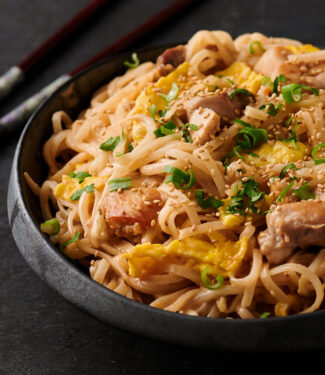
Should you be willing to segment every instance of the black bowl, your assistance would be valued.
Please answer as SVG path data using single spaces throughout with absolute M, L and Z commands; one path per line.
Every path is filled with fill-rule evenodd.
M 8 193 L 8 215 L 14 238 L 21 253 L 33 270 L 58 293 L 78 307 L 104 322 L 134 333 L 163 341 L 202 348 L 213 348 L 222 350 L 261 351 L 283 351 L 323 349 L 325 345 L 325 311 L 281 318 L 272 318 L 249 320 L 237 320 L 193 317 L 152 308 L 119 295 L 95 282 L 49 242 L 48 237 L 40 231 L 39 226 L 42 221 L 38 199 L 32 193 L 26 183 L 23 174 L 26 170 L 37 183 L 41 183 L 46 177 L 46 166 L 41 156 L 42 145 L 51 135 L 51 114 L 58 110 L 65 110 L 73 119 L 83 109 L 88 107 L 91 94 L 103 84 L 126 71 L 122 64 L 130 55 L 123 55 L 104 61 L 82 72 L 68 81 L 38 108 L 26 126 L 19 140 L 12 167 Z M 165 48 L 161 47 L 139 52 L 140 61 L 153 61 Z

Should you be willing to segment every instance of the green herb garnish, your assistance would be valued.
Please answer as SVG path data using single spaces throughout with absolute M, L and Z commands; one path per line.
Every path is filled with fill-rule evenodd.
M 296 122 L 294 129 L 288 131 L 290 135 L 287 139 L 281 140 L 279 137 L 278 139 L 283 142 L 292 142 L 296 150 L 299 150 L 298 146 L 296 142 L 299 141 L 299 140 L 296 135 L 296 130 L 299 124 L 297 121 L 298 120 L 295 120 Z
M 55 218 L 54 218 L 41 223 L 40 227 L 41 231 L 50 235 L 55 235 L 59 233 L 60 229 L 60 225 L 59 221 Z
M 167 109 L 163 109 L 165 110 L 160 110 L 159 109 L 158 114 L 160 117 L 164 117 L 166 115 L 167 111 Z
M 314 160 L 315 164 L 316 165 L 325 163 L 325 158 L 317 159 L 315 159 L 316 154 L 317 154 L 320 148 L 325 148 L 325 142 L 324 142 L 322 143 L 321 143 L 314 147 L 311 153 L 312 159 Z
M 125 60 L 124 65 L 127 67 L 131 69 L 138 67 L 140 65 L 140 61 L 137 55 L 137 53 L 132 53 L 131 57 L 133 62 L 126 61 Z
M 120 142 L 121 141 L 121 137 L 119 136 L 115 136 L 117 137 L 112 137 L 110 138 L 105 142 L 100 145 L 100 149 L 106 151 L 113 151 L 117 146 Z
M 79 183 L 79 184 L 83 182 L 84 181 L 86 177 L 90 177 L 92 176 L 88 173 L 83 171 L 79 172 L 76 172 L 78 173 L 72 172 L 68 175 L 73 178 L 77 178 Z
M 244 126 L 245 127 L 254 127 L 249 123 L 244 121 L 238 118 L 234 119 L 233 122 L 234 122 Z
M 253 95 L 249 92 L 249 91 L 245 89 L 237 88 L 238 89 L 231 90 L 228 94 L 230 99 L 232 100 L 238 92 L 239 93 L 240 93 L 248 97 Z
M 295 194 L 302 200 L 314 199 L 316 196 L 315 194 L 311 193 L 310 188 L 310 186 L 308 182 L 305 182 L 300 188 L 294 189 L 291 191 Z
M 121 189 L 126 189 L 130 188 L 131 184 L 131 178 L 129 177 L 124 177 L 126 178 L 121 178 L 113 179 L 107 182 L 110 184 L 110 192 L 115 191 L 117 191 Z
M 282 199 L 293 186 L 294 184 L 294 182 L 292 182 L 287 186 L 285 187 L 279 195 L 276 201 L 279 202 L 281 202 Z
M 265 52 L 266 51 L 263 47 L 261 43 L 261 42 L 256 40 L 256 41 L 251 42 L 249 46 L 250 53 L 252 54 L 256 53 L 255 52 L 254 46 L 256 45 L 261 52 Z
M 179 90 L 179 89 L 176 83 L 174 81 L 172 84 L 172 87 L 168 94 L 166 95 L 161 94 L 161 97 L 168 103 L 172 101 L 177 97 Z
M 94 184 L 90 184 L 81 189 L 77 190 L 75 193 L 70 196 L 70 198 L 72 201 L 79 200 L 83 192 L 89 193 L 94 192 Z
M 211 290 L 216 290 L 220 288 L 223 284 L 224 283 L 224 279 L 222 275 L 221 274 L 217 275 L 216 279 L 217 283 L 216 284 L 212 284 L 209 279 L 208 276 L 209 267 L 205 267 L 201 273 L 201 281 L 204 287 Z
M 201 208 L 206 209 L 210 208 L 217 209 L 223 205 L 223 202 L 220 200 L 215 199 L 213 196 L 207 197 L 209 198 L 204 199 L 205 194 L 203 190 L 201 189 L 195 191 L 195 198 L 196 198 L 198 203 Z
M 279 82 L 281 82 L 285 83 L 287 80 L 284 76 L 284 75 L 280 74 L 282 75 L 277 76 L 274 81 L 273 84 L 273 93 L 275 93 L 277 97 L 278 95 L 279 97 L 279 93 L 278 88 Z
M 231 85 L 235 86 L 235 85 L 234 81 L 230 80 L 232 79 L 226 78 L 226 82 L 227 80 Z
M 242 181 L 242 189 L 238 190 L 238 185 L 235 189 L 235 195 L 231 197 L 230 205 L 228 205 L 226 209 L 226 213 L 231 214 L 239 214 L 242 216 L 246 216 L 246 208 L 251 209 L 253 213 L 257 213 L 258 209 L 255 207 L 254 203 L 264 198 L 264 192 L 260 190 L 259 185 L 254 179 L 255 178 L 251 177 L 246 181 Z
M 291 169 L 292 170 L 297 170 L 297 168 L 294 163 L 290 163 L 288 164 L 282 169 L 280 173 L 280 177 L 281 179 L 285 177 L 286 172 Z
M 193 169 L 189 169 L 189 173 L 186 172 L 178 168 L 170 166 L 165 166 L 162 172 L 169 173 L 171 174 L 166 177 L 165 183 L 173 183 L 176 188 L 182 190 L 187 190 L 191 188 L 196 182 L 194 175 Z
M 80 236 L 80 232 L 77 232 L 71 239 L 61 244 L 60 245 L 60 249 L 62 250 L 67 246 L 72 243 L 78 240 Z
M 132 143 L 129 143 L 128 146 L 128 151 L 131 152 L 132 152 L 134 148 Z
M 268 133 L 266 129 L 263 129 L 251 127 L 245 127 L 241 129 L 240 129 L 236 137 L 237 145 L 241 147 L 242 150 L 251 150 L 251 149 L 256 147 L 257 146 L 262 142 L 266 142 L 268 139 Z
M 153 132 L 156 136 L 157 137 L 162 137 L 167 135 L 174 134 L 175 133 L 174 129 L 176 129 L 176 126 L 174 122 L 172 121 L 168 121 L 167 123 L 163 125 L 158 128 Z
M 153 120 L 153 121 L 157 121 L 155 119 L 156 105 L 154 104 L 152 104 L 150 108 L 150 113 Z
M 300 101 L 302 97 L 303 90 L 310 90 L 315 96 L 319 96 L 319 91 L 316 89 L 305 85 L 297 84 L 289 84 L 282 87 L 282 94 L 283 98 L 286 103 L 295 103 Z
M 274 117 L 275 116 L 276 116 L 281 108 L 282 108 L 283 104 L 278 102 L 276 108 L 273 103 L 268 103 L 270 104 L 260 106 L 259 109 L 261 110 L 265 110 L 267 106 L 269 107 L 266 113 Z
M 266 318 L 272 314 L 268 312 L 263 312 L 265 313 L 261 314 L 260 318 L 262 319 Z

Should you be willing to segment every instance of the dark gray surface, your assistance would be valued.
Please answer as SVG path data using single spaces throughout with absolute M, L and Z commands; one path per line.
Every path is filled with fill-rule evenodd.
M 0 170 L 2 181 L 0 185 L 0 234 L 1 238 L 0 269 L 0 374 L 88 374 L 92 373 L 127 374 L 155 373 L 162 374 L 181 374 L 191 372 L 208 374 L 254 367 L 257 357 L 241 354 L 201 352 L 154 342 L 125 333 L 99 322 L 74 308 L 45 285 L 29 268 L 19 254 L 10 234 L 6 213 L 6 198 L 8 177 L 16 141 L 11 141 L 1 149 Z M 259 31 L 276 36 L 292 37 L 324 46 L 325 26 L 323 19 L 325 8 L 325 1 L 272 1 L 206 0 L 194 9 L 144 40 L 139 46 L 146 46 L 186 39 L 199 29 L 225 29 L 235 36 L 244 32 Z M 9 109 L 59 75 L 68 71 L 156 11 L 171 1 L 157 2 L 146 0 L 121 0 L 109 7 L 96 22 L 91 22 L 85 30 L 76 36 L 32 75 L 0 108 L 0 113 L 4 113 Z M 86 0 L 32 0 L 0 0 L 0 72 L 4 72 L 9 66 L 17 62 L 87 2 Z M 325 358 L 323 353 L 308 353 L 298 356 L 282 356 L 292 368 L 307 360 L 314 367 Z M 274 357 L 264 355 L 258 357 L 266 363 L 272 363 Z

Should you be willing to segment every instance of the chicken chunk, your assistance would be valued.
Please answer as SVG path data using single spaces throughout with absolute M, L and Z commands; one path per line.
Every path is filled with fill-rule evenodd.
M 254 66 L 254 70 L 273 79 L 281 74 L 285 76 L 289 82 L 304 84 L 320 89 L 325 87 L 325 51 L 321 51 L 298 54 L 292 54 L 286 47 L 277 46 L 266 51 Z
M 292 253 L 295 248 L 302 248 L 314 245 L 321 246 L 325 246 L 325 202 L 313 201 L 302 201 L 298 202 L 285 204 L 279 206 L 272 212 L 266 215 L 267 229 L 259 234 L 258 239 L 261 251 L 272 264 L 279 264 L 288 258 Z
M 185 61 L 185 57 L 186 49 L 183 45 L 179 45 L 179 46 L 167 49 L 163 54 L 158 57 L 157 62 L 158 65 L 170 65 L 174 68 L 176 68 Z
M 248 103 L 249 102 L 249 98 L 241 93 L 236 93 L 231 100 L 228 92 L 217 92 L 215 93 L 208 93 L 205 95 L 200 96 L 196 96 L 190 100 L 185 103 L 185 108 L 190 118 L 193 111 L 200 108 L 205 108 L 209 109 L 213 111 L 221 117 L 221 123 L 229 121 L 241 116 L 243 110 Z
M 193 111 L 189 119 L 189 123 L 197 125 L 197 130 L 192 133 L 192 140 L 198 144 L 198 145 L 202 145 L 211 140 L 211 136 L 215 136 L 216 132 L 220 130 L 220 116 L 212 110 L 208 108 L 201 108 Z
M 146 230 L 152 226 L 153 220 L 157 220 L 158 212 L 161 207 L 161 196 L 155 185 L 154 181 L 161 182 L 160 178 L 140 179 L 132 178 L 132 186 L 136 189 L 127 189 L 120 192 L 109 192 L 104 197 L 101 204 L 101 208 L 110 233 L 116 236 L 126 238 L 134 242 L 138 242 L 139 238 Z

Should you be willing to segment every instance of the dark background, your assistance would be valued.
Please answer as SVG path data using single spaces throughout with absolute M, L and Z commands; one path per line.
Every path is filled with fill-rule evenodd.
M 174 374 L 197 373 L 203 374 L 230 373 L 248 370 L 266 371 L 265 365 L 278 371 L 279 361 L 283 361 L 281 372 L 287 367 L 291 371 L 308 362 L 312 370 L 325 359 L 324 353 L 280 354 L 274 355 L 266 354 L 260 355 L 212 351 L 201 351 L 158 343 L 123 332 L 100 322 L 80 311 L 58 296 L 33 273 L 18 252 L 11 235 L 7 220 L 6 201 L 8 178 L 17 139 L 12 139 L 0 147 L 0 335 L 0 374 L 112 374 Z M 149 46 L 186 40 L 199 29 L 219 29 L 228 31 L 234 37 L 242 33 L 259 31 L 268 35 L 289 37 L 320 46 L 325 46 L 325 2 L 314 0 L 305 1 L 299 0 L 248 1 L 240 0 L 201 0 L 198 4 L 141 41 L 137 47 Z M 37 91 L 60 75 L 71 70 L 166 5 L 172 1 L 128 0 L 114 1 L 80 32 L 72 38 L 38 67 L 24 83 L 0 107 L 1 115 Z M 0 74 L 18 62 L 86 4 L 88 0 L 0 0 Z

